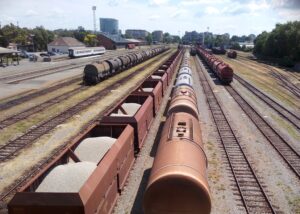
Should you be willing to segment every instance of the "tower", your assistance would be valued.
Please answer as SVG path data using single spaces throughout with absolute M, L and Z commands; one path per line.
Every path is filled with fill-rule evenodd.
M 93 14 L 93 20 L 94 28 L 94 32 L 95 34 L 97 29 L 96 28 L 96 12 L 95 14 L 96 10 L 96 6 L 92 6 Z

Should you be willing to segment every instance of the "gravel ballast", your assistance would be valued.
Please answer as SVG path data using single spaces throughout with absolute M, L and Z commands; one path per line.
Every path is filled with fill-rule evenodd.
M 113 113 L 109 116 L 131 116 L 135 115 L 138 110 L 141 106 L 140 104 L 134 103 L 123 103 L 121 106 L 127 114 L 124 114 L 119 108 L 118 113 Z
M 81 161 L 87 161 L 92 162 L 97 164 L 104 156 L 111 147 L 116 141 L 116 139 L 115 138 L 107 137 L 96 137 L 92 138 L 87 138 L 82 141 L 74 151 L 74 152 L 78 157 Z
M 94 163 L 90 162 L 80 162 L 76 163 L 71 163 L 63 165 L 60 165 L 51 170 L 51 171 L 44 179 L 36 190 L 36 192 L 78 192 L 84 183 L 93 172 L 96 168 L 98 166 Z

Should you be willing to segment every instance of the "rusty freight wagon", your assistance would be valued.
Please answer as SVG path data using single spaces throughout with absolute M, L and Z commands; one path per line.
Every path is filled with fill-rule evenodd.
M 130 95 L 120 102 L 119 105 L 111 110 L 100 120 L 104 123 L 115 124 L 129 124 L 134 127 L 135 143 L 135 147 L 136 151 L 140 150 L 143 144 L 153 119 L 153 99 L 151 95 L 136 95 L 132 94 L 134 95 Z
M 54 214 L 76 213 L 80 214 L 109 213 L 112 211 L 120 190 L 123 188 L 130 169 L 134 161 L 134 129 L 129 125 L 124 125 L 102 124 L 94 123 L 87 128 L 80 136 L 73 140 L 71 146 L 64 150 L 56 157 L 40 172 L 27 183 L 13 198 L 8 205 L 9 214 Z

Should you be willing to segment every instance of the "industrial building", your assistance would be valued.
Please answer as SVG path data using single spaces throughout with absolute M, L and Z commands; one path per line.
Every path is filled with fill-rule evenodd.
M 85 47 L 85 45 L 77 40 L 77 39 L 70 37 L 61 37 L 56 39 L 47 45 L 47 49 L 50 53 L 51 52 L 68 53 L 68 49 L 72 48 L 76 48 Z
M 107 49 L 110 50 L 114 50 L 120 48 L 125 48 L 126 46 L 129 42 L 125 39 L 120 36 L 121 35 L 116 35 L 105 33 L 101 33 L 97 35 L 97 39 L 99 40 L 101 46 L 103 46 Z
M 115 34 L 114 35 L 119 33 L 119 24 L 117 19 L 109 18 L 100 18 L 100 31 L 103 33 Z
M 145 30 L 133 29 L 129 29 L 125 31 L 125 35 L 128 37 L 136 39 L 146 40 L 145 39 L 149 34 L 150 33 Z
M 123 38 L 119 35 L 114 35 L 105 33 L 101 33 L 97 35 L 97 39 L 99 40 L 101 46 L 103 46 L 107 49 L 109 50 L 113 50 L 121 48 L 125 48 L 129 45 L 127 44 L 133 44 L 136 46 L 146 45 L 146 42 L 134 39 L 125 39 Z
M 153 41 L 156 42 L 162 42 L 163 40 L 163 31 L 157 30 L 158 31 L 153 31 L 152 33 Z

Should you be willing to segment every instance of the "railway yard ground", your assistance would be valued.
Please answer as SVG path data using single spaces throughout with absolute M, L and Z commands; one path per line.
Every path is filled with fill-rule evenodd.
M 193 71 L 193 86 L 197 96 L 200 122 L 204 147 L 208 163 L 208 181 L 211 193 L 213 214 L 226 213 L 300 213 L 300 121 L 299 117 L 300 113 L 300 74 L 257 61 L 249 54 L 238 52 L 237 59 L 230 59 L 223 55 L 215 55 L 232 67 L 236 76 L 230 86 L 224 86 L 198 56 L 190 57 L 190 64 Z M 91 61 L 103 59 L 107 56 L 113 56 L 114 52 L 110 52 L 100 57 L 74 59 L 47 64 L 41 67 L 37 64 L 17 67 L 0 69 L 0 148 L 10 142 L 17 140 L 40 125 L 72 108 L 80 105 L 88 97 L 97 96 L 96 100 L 82 110 L 74 110 L 74 114 L 57 124 L 9 158 L 0 162 L 0 196 L 8 195 L 0 204 L 0 213 L 7 213 L 6 204 L 13 196 L 15 187 L 21 184 L 32 171 L 38 169 L 46 159 L 58 152 L 88 124 L 100 118 L 138 85 L 175 52 L 175 47 L 171 49 L 103 81 L 95 86 L 89 87 L 82 84 L 83 65 Z M 163 125 L 166 119 L 166 109 L 169 104 L 173 84 L 177 76 L 175 74 L 168 88 L 142 148 L 135 161 L 130 173 L 124 190 L 117 200 L 113 213 L 142 213 L 142 199 L 149 177 Z M 240 78 L 267 96 L 285 109 L 276 110 L 242 84 Z M 283 116 L 289 114 L 292 120 Z M 175 67 L 176 74 L 180 64 Z M 126 53 L 122 49 L 119 54 Z

